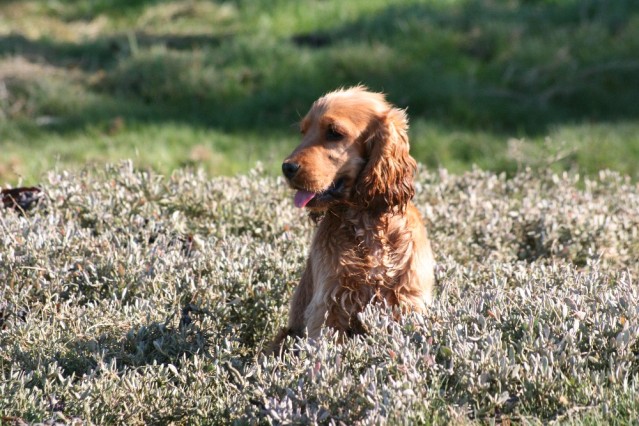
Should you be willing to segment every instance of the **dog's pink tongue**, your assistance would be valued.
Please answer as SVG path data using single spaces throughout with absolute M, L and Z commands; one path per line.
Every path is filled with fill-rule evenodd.
M 299 190 L 295 195 L 294 199 L 294 203 L 297 208 L 301 208 L 305 207 L 310 200 L 314 198 L 316 194 L 315 193 L 301 190 Z

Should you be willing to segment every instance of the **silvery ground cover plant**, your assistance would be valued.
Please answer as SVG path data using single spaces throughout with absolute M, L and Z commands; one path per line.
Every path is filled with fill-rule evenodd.
M 634 423 L 639 416 L 638 365 L 639 343 L 639 188 L 633 180 L 607 170 L 590 177 L 525 169 L 509 177 L 476 169 L 461 175 L 421 168 L 417 176 L 415 203 L 426 218 L 437 258 L 437 297 L 427 315 L 393 320 L 393 312 L 373 306 L 361 315 L 370 332 L 339 345 L 328 332 L 317 341 L 299 340 L 281 357 L 261 353 L 286 319 L 287 303 L 303 269 L 313 225 L 291 202 L 291 195 L 281 179 L 270 177 L 259 169 L 234 178 L 208 178 L 202 173 L 180 170 L 167 177 L 134 169 L 129 162 L 75 173 L 53 172 L 42 182 L 40 202 L 28 211 L 6 207 L 0 213 L 0 424 L 132 424 L 350 424 L 509 423 Z

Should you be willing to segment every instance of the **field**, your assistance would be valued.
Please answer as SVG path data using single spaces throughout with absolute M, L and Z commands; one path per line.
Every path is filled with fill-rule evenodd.
M 639 414 L 639 118 L 639 3 L 634 0 L 395 0 L 205 1 L 119 0 L 8 0 L 0 2 L 0 186 L 39 185 L 44 195 L 40 205 L 27 211 L 0 206 L 0 425 L 49 424 L 548 424 L 636 424 Z M 292 204 L 292 193 L 278 176 L 282 158 L 298 143 L 297 123 L 314 99 L 329 89 L 359 83 L 387 93 L 391 102 L 409 109 L 411 152 L 420 163 L 414 201 L 427 221 L 437 259 L 437 298 L 427 314 L 391 321 L 393 312 L 374 306 L 361 315 L 370 333 L 338 345 L 329 332 L 316 342 L 304 339 L 288 343 L 295 348 L 280 358 L 262 353 L 287 318 L 288 302 L 302 271 L 314 224 Z
M 6 209 L 0 217 L 0 281 L 4 283 L 0 308 L 0 411 L 3 425 L 46 420 L 80 424 L 129 424 L 310 423 L 334 424 L 520 422 L 533 425 L 557 420 L 567 424 L 634 423 L 639 416 L 638 364 L 639 346 L 639 292 L 636 281 L 639 271 L 639 187 L 614 172 L 601 172 L 595 179 L 525 170 L 509 178 L 477 169 L 460 175 L 420 170 L 415 202 L 428 220 L 438 262 L 438 297 L 426 316 L 412 316 L 397 324 L 389 319 L 389 313 L 376 307 L 362 315 L 370 333 L 337 346 L 329 334 L 317 342 L 297 341 L 297 350 L 278 358 L 260 353 L 286 319 L 287 302 L 302 270 L 313 225 L 293 204 L 284 183 L 257 169 L 239 178 L 210 178 L 183 170 L 166 177 L 136 170 L 129 161 L 118 166 L 87 169 L 78 173 L 50 173 L 43 186 L 48 201 L 25 215 Z
M 84 164 L 133 158 L 135 165 L 166 173 L 183 166 L 197 166 L 216 176 L 248 171 L 259 159 L 269 173 L 276 174 L 281 160 L 297 140 L 296 123 L 316 97 L 336 87 L 360 83 L 387 93 L 391 101 L 410 110 L 412 150 L 419 162 L 455 172 L 469 170 L 475 163 L 482 168 L 513 173 L 521 166 L 545 166 L 595 175 L 600 169 L 611 168 L 637 178 L 639 174 L 639 3 L 633 0 L 515 0 L 504 2 L 485 0 L 381 0 L 227 1 L 22 0 L 0 2 L 0 183 L 36 183 L 44 171 L 77 169 Z

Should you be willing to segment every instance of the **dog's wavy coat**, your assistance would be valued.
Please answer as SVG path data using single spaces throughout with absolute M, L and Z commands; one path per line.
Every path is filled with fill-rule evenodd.
M 368 303 L 383 303 L 392 307 L 399 306 L 401 311 L 423 311 L 431 301 L 434 278 L 434 261 L 429 240 L 420 214 L 411 201 L 414 194 L 413 179 L 416 163 L 409 153 L 407 113 L 390 105 L 381 94 L 371 92 L 360 86 L 329 93 L 317 100 L 301 123 L 302 142 L 283 163 L 282 170 L 291 187 L 297 190 L 294 200 L 296 207 L 309 209 L 311 215 L 319 218 L 305 270 L 291 302 L 288 328 L 282 330 L 274 342 L 276 349 L 287 335 L 318 337 L 322 326 L 326 325 L 346 335 L 365 332 L 357 316 Z

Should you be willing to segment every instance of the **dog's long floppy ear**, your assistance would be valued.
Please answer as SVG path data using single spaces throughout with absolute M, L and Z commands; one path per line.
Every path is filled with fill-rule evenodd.
M 397 205 L 402 212 L 414 194 L 413 177 L 416 167 L 416 163 L 409 153 L 409 145 L 407 132 L 408 126 L 408 120 L 405 111 L 397 108 L 389 108 L 383 116 L 375 120 L 371 125 L 369 136 L 365 142 L 365 149 L 368 160 L 358 179 L 356 187 L 356 196 L 361 204 L 375 211 L 384 211 Z

